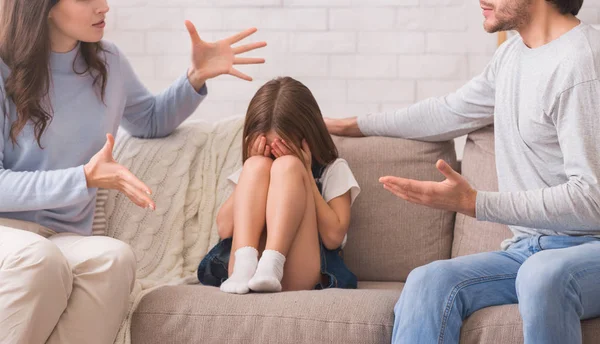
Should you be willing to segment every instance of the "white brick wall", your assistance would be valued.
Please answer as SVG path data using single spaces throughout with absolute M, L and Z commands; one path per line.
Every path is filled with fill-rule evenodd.
M 268 80 L 277 76 L 293 76 L 308 85 L 316 96 L 325 116 L 343 117 L 401 107 L 431 96 L 439 96 L 457 88 L 483 69 L 496 47 L 496 36 L 485 33 L 482 27 L 483 20 L 478 1 L 464 0 L 113 0 L 108 18 L 106 39 L 114 41 L 128 55 L 140 77 L 150 90 L 158 92 L 166 87 L 185 71 L 189 63 L 190 40 L 183 23 L 186 18 L 195 23 L 203 39 L 210 41 L 226 37 L 237 31 L 253 26 L 260 30 L 250 41 L 266 40 L 268 47 L 250 55 L 265 57 L 268 63 L 261 66 L 240 66 L 241 70 L 256 78 L 252 84 L 226 75 L 209 82 L 209 97 L 192 117 L 214 120 L 233 115 L 242 115 L 255 91 Z M 600 0 L 586 0 L 579 18 L 589 23 L 600 23 Z

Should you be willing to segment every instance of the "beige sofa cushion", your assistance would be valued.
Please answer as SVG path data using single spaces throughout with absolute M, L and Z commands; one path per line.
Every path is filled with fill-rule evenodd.
M 345 260 L 350 269 L 356 274 L 359 280 L 384 281 L 405 281 L 408 274 L 414 268 L 438 259 L 446 259 L 450 257 L 454 217 L 453 213 L 433 209 L 408 203 L 385 190 L 378 181 L 381 176 L 390 175 L 422 180 L 440 181 L 445 178 L 435 167 L 436 160 L 443 158 L 453 166 L 457 166 L 453 142 L 429 143 L 381 137 L 355 138 L 345 138 L 335 137 L 334 139 L 342 158 L 347 160 L 362 190 L 352 208 L 352 216 L 345 253 Z
M 502 343 L 500 344 L 522 344 L 524 340 L 522 328 L 522 322 L 517 305 L 505 305 L 486 308 L 476 312 L 464 322 L 461 332 L 460 344 Z M 583 344 L 594 344 L 600 342 L 600 318 L 582 322 Z
M 463 175 L 475 190 L 488 191 L 497 191 L 498 188 L 494 148 L 494 126 L 489 126 L 469 134 L 465 147 L 461 167 Z M 452 250 L 452 257 L 462 256 L 482 252 L 496 251 L 500 249 L 500 244 L 503 240 L 513 236 L 507 226 L 488 222 L 480 222 L 473 218 L 457 213 L 454 234 L 454 238 Z
M 268 294 L 231 295 L 221 292 L 218 288 L 199 286 L 176 286 L 157 289 L 143 299 L 132 319 L 132 343 L 156 344 L 171 343 L 241 343 L 390 343 L 394 317 L 393 309 L 401 290 L 347 290 L 335 289 L 320 291 L 291 292 Z

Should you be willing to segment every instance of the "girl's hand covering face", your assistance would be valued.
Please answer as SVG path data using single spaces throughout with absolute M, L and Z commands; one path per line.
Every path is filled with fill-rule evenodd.
M 284 140 L 277 138 L 272 142 L 271 147 L 272 145 L 272 152 L 276 159 L 277 158 L 287 155 L 293 155 L 293 152 L 289 147 L 288 145 Z
M 281 139 L 275 139 L 272 144 L 272 148 L 271 148 L 273 155 L 277 158 L 287 155 L 293 155 L 293 152 L 285 141 Z M 311 170 L 312 164 L 312 154 L 306 140 L 302 139 L 302 147 L 301 151 L 307 170 Z
M 267 141 L 266 137 L 261 135 L 261 136 L 257 137 L 254 142 L 250 148 L 249 156 L 251 157 L 258 156 L 270 157 L 271 155 L 271 147 L 265 143 Z

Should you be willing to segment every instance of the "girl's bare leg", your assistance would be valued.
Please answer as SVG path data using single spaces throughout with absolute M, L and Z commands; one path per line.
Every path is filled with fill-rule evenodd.
M 265 218 L 268 188 L 270 181 L 270 172 L 273 162 L 270 158 L 262 157 L 250 157 L 245 163 L 236 189 L 234 203 L 234 226 L 233 239 L 229 269 L 229 279 L 221 285 L 221 290 L 230 293 L 243 294 L 249 292 L 248 282 L 255 272 L 257 267 L 259 241 L 265 227 Z
M 248 284 L 251 290 L 265 292 L 274 292 L 284 290 L 306 290 L 313 289 L 320 277 L 320 255 L 315 204 L 312 192 L 310 177 L 302 162 L 298 158 L 291 156 L 284 156 L 275 160 L 271 169 L 271 175 L 267 203 L 266 217 L 267 229 L 267 242 L 255 275 Z

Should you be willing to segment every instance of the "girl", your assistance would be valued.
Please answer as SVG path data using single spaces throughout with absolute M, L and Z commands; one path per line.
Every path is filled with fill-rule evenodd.
M 149 188 L 124 167 L 116 163 L 112 158 L 113 136 L 120 124 L 134 136 L 152 138 L 168 135 L 195 110 L 206 95 L 205 80 L 227 73 L 246 79 L 251 79 L 233 68 L 234 63 L 263 63 L 262 59 L 239 58 L 234 55 L 266 45 L 261 43 L 232 48 L 231 45 L 252 34 L 254 29 L 215 43 L 202 42 L 191 22 L 186 22 L 192 41 L 192 66 L 166 91 L 155 97 L 140 83 L 127 60 L 115 45 L 102 41 L 105 16 L 109 10 L 106 0 L 0 0 L 0 23 L 0 331 L 2 343 L 21 344 L 68 343 L 108 344 L 113 342 L 128 307 L 128 299 L 135 280 L 136 260 L 129 246 L 113 238 L 91 236 L 97 188 L 115 189 L 123 193 L 139 206 L 154 208 Z
M 339 254 L 345 240 L 350 221 L 350 208 L 360 189 L 346 161 L 338 158 L 338 152 L 327 130 L 317 103 L 309 89 L 294 79 L 287 77 L 273 80 L 264 85 L 256 94 L 249 105 L 244 126 L 243 168 L 228 178 L 238 186 L 220 209 L 217 218 L 219 236 L 223 239 L 203 260 L 198 270 L 199 280 L 205 284 L 219 285 L 222 279 L 229 278 L 219 286 L 223 292 L 242 294 L 252 291 L 272 292 L 334 287 L 356 287 L 356 277 L 344 266 Z

